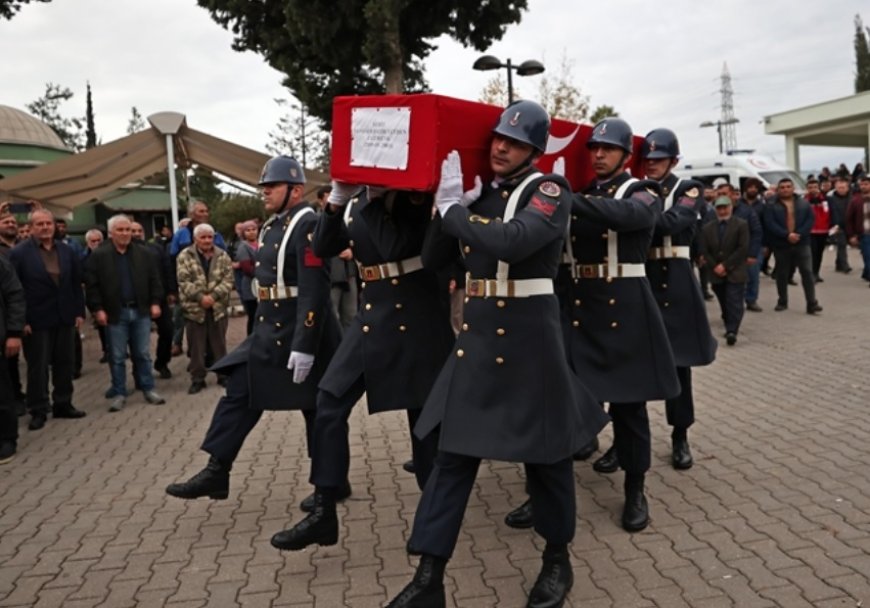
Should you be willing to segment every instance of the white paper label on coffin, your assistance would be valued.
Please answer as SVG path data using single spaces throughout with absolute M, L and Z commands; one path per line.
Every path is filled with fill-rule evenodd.
M 411 107 L 365 107 L 352 109 L 351 126 L 351 157 L 350 164 L 354 166 L 384 169 L 406 170 L 408 165 L 410 120 L 411 116 Z

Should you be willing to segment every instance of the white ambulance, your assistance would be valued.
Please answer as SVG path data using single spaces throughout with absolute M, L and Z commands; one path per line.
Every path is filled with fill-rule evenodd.
M 674 171 L 677 176 L 685 178 L 693 178 L 711 186 L 719 177 L 724 179 L 742 191 L 746 180 L 752 177 L 760 179 L 766 187 L 771 186 L 775 187 L 779 180 L 785 177 L 791 178 L 798 192 L 804 192 L 806 188 L 804 180 L 797 172 L 767 156 L 751 153 L 734 153 L 710 158 L 694 160 L 681 159 Z

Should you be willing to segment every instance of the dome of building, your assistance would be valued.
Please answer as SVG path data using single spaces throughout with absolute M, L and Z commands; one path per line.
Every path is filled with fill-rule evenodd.
M 25 112 L 5 105 L 0 105 L 0 144 L 13 144 L 37 146 L 67 151 L 67 148 L 57 134 L 45 123 Z

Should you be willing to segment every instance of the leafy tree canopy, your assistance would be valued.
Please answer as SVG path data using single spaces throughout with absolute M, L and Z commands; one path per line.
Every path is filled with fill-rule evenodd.
M 28 4 L 31 0 L 0 0 L 0 18 L 12 19 L 24 4 Z M 33 0 L 37 2 L 48 2 L 51 0 Z
M 855 15 L 855 38 L 854 43 L 856 59 L 855 92 L 858 93 L 865 91 L 870 90 L 870 42 L 868 42 L 868 36 L 870 36 L 870 28 L 865 29 L 860 15 Z
M 306 108 L 327 126 L 331 123 L 331 101 L 336 95 L 412 92 L 426 89 L 422 62 L 434 48 L 431 40 L 445 34 L 465 45 L 482 51 L 505 33 L 507 25 L 519 22 L 528 0 L 484 0 L 477 2 L 448 0 L 198 0 L 198 4 L 208 10 L 215 21 L 234 34 L 233 49 L 240 51 L 253 51 L 262 55 L 269 65 L 286 75 L 283 83 Z

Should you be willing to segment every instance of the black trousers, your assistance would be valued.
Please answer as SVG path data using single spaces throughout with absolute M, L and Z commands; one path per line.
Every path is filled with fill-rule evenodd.
M 155 320 L 157 332 L 157 342 L 154 363 L 155 369 L 160 369 L 167 366 L 171 360 L 171 351 L 174 326 L 172 316 L 172 311 L 165 300 L 160 303 L 161 311 L 161 315 Z
M 410 552 L 417 554 L 426 554 L 448 559 L 452 556 L 467 505 L 476 477 L 480 462 L 479 458 L 439 451 L 435 460 L 435 465 L 423 491 L 416 513 L 411 537 L 407 544 Z M 574 538 L 576 523 L 576 502 L 572 459 L 568 458 L 552 464 L 524 464 L 527 484 L 532 504 L 535 530 L 547 541 L 554 544 L 567 544 Z
M 814 278 L 812 273 L 811 246 L 798 244 L 774 250 L 774 255 L 776 262 L 776 281 L 779 303 L 788 305 L 788 281 L 791 276 L 791 267 L 796 267 L 799 271 L 807 305 L 816 303 Z
M 78 330 L 73 326 L 59 326 L 51 329 L 35 330 L 23 339 L 23 348 L 27 365 L 27 406 L 30 413 L 47 415 L 49 408 L 49 369 L 53 386 L 50 403 L 56 406 L 72 405 L 74 361 L 74 337 Z
M 344 484 L 348 476 L 350 457 L 348 438 L 348 420 L 353 408 L 365 392 L 365 380 L 361 375 L 342 396 L 338 397 L 327 391 L 322 390 L 318 392 L 310 480 L 313 485 L 322 488 L 339 488 Z M 418 439 L 413 432 L 413 428 L 419 416 L 420 409 L 407 410 L 411 437 L 412 455 L 418 487 L 423 488 L 432 470 L 438 443 L 438 432 L 432 432 L 424 439 Z
M 828 240 L 828 235 L 826 234 L 810 234 L 810 242 L 812 258 L 812 271 L 814 276 L 818 277 L 820 273 L 820 269 L 823 257 Z
M 666 409 L 666 418 L 669 425 L 678 429 L 686 429 L 694 423 L 694 406 L 693 393 L 691 379 L 691 367 L 678 367 L 677 366 L 676 370 L 681 389 L 680 394 L 676 397 L 665 401 Z
M 202 445 L 201 449 L 228 466 L 234 462 L 246 438 L 262 416 L 263 410 L 254 409 L 249 406 L 249 385 L 247 365 L 239 365 L 232 369 L 228 376 L 225 395 L 220 398 L 214 412 L 213 417 Z M 311 454 L 314 410 L 302 410 L 306 428 L 306 442 L 309 458 Z
M 613 425 L 614 443 L 619 464 L 628 476 L 642 475 L 649 470 L 651 461 L 651 436 L 646 402 L 635 402 L 631 403 L 611 403 L 609 410 Z
M 24 399 L 24 394 L 22 388 L 19 366 L 19 355 L 17 354 L 13 357 L 7 359 L 7 367 L 14 394 L 16 399 Z
M 9 365 L 0 365 L 0 442 L 8 441 L 17 442 L 18 434 L 18 421 L 15 389 L 9 371 Z
M 75 375 L 80 375 L 83 364 L 83 349 L 81 333 L 77 328 L 74 334 L 74 371 Z
M 713 284 L 712 288 L 718 300 L 720 307 L 723 321 L 727 332 L 737 334 L 739 330 L 745 310 L 744 300 L 745 292 L 745 283 L 733 283 L 725 281 L 725 282 Z

